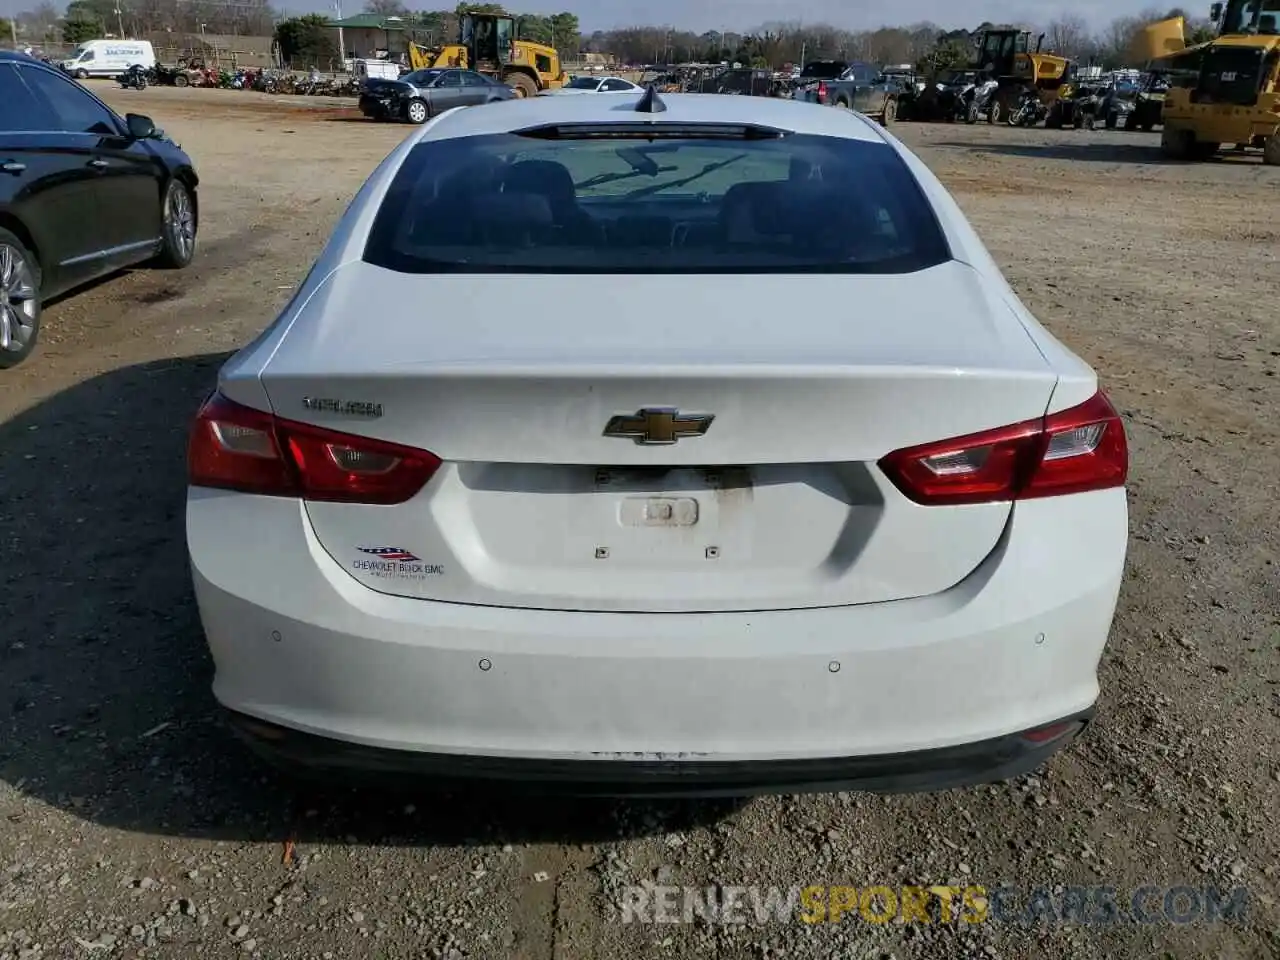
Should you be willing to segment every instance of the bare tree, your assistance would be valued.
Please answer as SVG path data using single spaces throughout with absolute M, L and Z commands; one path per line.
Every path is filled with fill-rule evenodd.
M 1135 36 L 1141 28 L 1152 21 L 1145 13 L 1138 16 L 1121 16 L 1112 21 L 1105 30 L 1101 38 L 1100 52 L 1107 63 L 1112 66 L 1122 66 L 1127 58 L 1129 48 Z
M 42 43 L 57 39 L 60 35 L 59 22 L 61 18 L 58 10 L 52 3 L 45 0 L 31 10 L 19 14 L 16 19 L 25 38 L 34 39 Z
M 1077 14 L 1065 14 L 1048 23 L 1046 40 L 1050 50 L 1062 56 L 1074 59 L 1079 58 L 1085 51 L 1091 41 L 1088 23 Z
M 386 17 L 406 17 L 409 12 L 405 4 L 399 0 L 368 0 L 365 6 L 366 12 Z

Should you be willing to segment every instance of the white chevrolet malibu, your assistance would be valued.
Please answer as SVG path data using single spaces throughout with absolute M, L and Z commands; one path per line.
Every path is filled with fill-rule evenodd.
M 574 95 L 596 93 L 625 93 L 644 94 L 645 88 L 635 83 L 621 78 L 609 76 L 604 77 L 585 75 L 575 77 L 563 86 L 542 91 L 542 95 Z
M 241 735 L 287 766 L 515 781 L 588 793 L 703 794 L 822 789 L 925 790 L 997 780 L 1034 768 L 1084 729 L 1099 693 L 1097 669 L 1115 610 L 1127 545 L 1126 434 L 1094 373 L 1026 311 L 944 187 L 905 146 L 860 114 L 778 99 L 647 93 L 631 97 L 542 98 L 445 113 L 413 134 L 370 175 L 302 284 L 276 321 L 224 366 L 190 436 L 187 530 L 196 597 L 217 672 L 213 691 Z

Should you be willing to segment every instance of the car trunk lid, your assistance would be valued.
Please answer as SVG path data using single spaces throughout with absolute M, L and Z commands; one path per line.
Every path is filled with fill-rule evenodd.
M 964 578 L 994 548 L 1009 516 L 1007 502 L 931 508 L 911 502 L 880 472 L 876 461 L 894 449 L 1038 417 L 1046 408 L 1057 379 L 1005 303 L 987 293 L 972 269 L 954 262 L 909 276 L 725 277 L 721 283 L 672 276 L 574 277 L 568 303 L 564 276 L 408 276 L 357 262 L 341 267 L 312 298 L 262 375 L 277 416 L 430 450 L 446 462 L 421 494 L 398 506 L 307 503 L 318 543 L 353 577 L 374 590 L 421 599 L 549 609 L 653 611 L 753 610 L 880 602 L 940 592 Z M 382 414 L 361 419 L 323 412 L 315 398 Z M 673 425 L 687 434 L 666 445 L 636 441 L 667 439 Z

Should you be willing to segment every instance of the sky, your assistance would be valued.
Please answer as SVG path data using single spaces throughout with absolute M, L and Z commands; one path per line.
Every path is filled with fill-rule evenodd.
M 864 29 L 929 20 L 947 27 L 971 27 L 985 20 L 996 22 L 1036 22 L 1049 18 L 1058 11 L 1071 11 L 1099 28 L 1118 16 L 1134 14 L 1152 5 L 1152 0 L 1073 0 L 1057 3 L 1050 0 L 897 0 L 893 3 L 850 3 L 845 0 L 803 0 L 795 4 L 769 0 L 650 0 L 640 5 L 631 0 L 589 0 L 577 9 L 584 30 L 605 29 L 643 20 L 694 30 L 742 30 L 771 21 L 825 22 L 848 29 Z
M 514 11 L 550 13 L 562 8 L 575 11 L 585 32 L 639 24 L 665 25 L 700 32 L 711 30 L 741 31 L 772 21 L 824 22 L 847 29 L 864 29 L 929 20 L 949 28 L 974 26 L 983 21 L 1041 23 L 1061 11 L 1074 13 L 1099 29 L 1118 16 L 1133 15 L 1152 6 L 1171 5 L 1151 0 L 943 0 L 897 0 L 893 3 L 849 3 L 845 0 L 801 0 L 798 4 L 777 0 L 646 0 L 642 4 L 631 0 L 513 0 L 506 5 Z M 278 4 L 291 12 L 332 11 L 332 0 L 278 0 Z M 342 9 L 346 16 L 357 11 L 363 0 L 343 0 Z M 1193 9 L 1203 6 L 1207 15 L 1209 3 L 1193 0 L 1183 5 Z M 424 0 L 408 3 L 411 8 L 432 6 Z M 438 6 L 455 6 L 451 0 Z

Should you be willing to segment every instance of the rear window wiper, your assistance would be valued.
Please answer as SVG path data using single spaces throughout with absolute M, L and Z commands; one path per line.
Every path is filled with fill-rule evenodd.
M 587 189 L 622 180 L 655 176 L 659 173 L 676 171 L 680 168 L 675 165 L 662 165 L 656 167 L 652 174 L 645 170 L 634 170 L 622 172 L 603 173 L 574 184 L 576 190 Z
M 586 189 L 621 180 L 632 179 L 642 176 L 653 177 L 663 172 L 670 172 L 679 168 L 675 166 L 661 166 L 641 147 L 625 146 L 614 151 L 616 155 L 631 167 L 631 171 L 601 173 L 575 185 L 576 190 Z
M 673 187 L 683 186 L 744 159 L 749 155 L 746 153 L 741 153 L 720 161 L 707 164 L 699 171 L 686 177 L 638 188 L 626 194 L 623 199 L 629 200 L 641 198 Z

